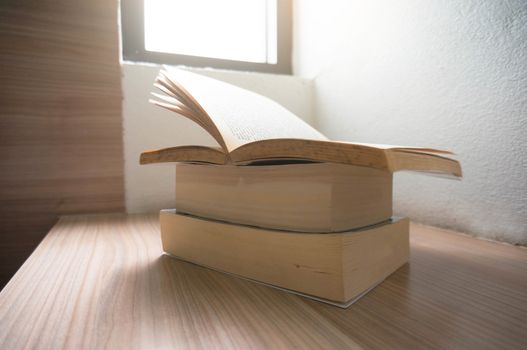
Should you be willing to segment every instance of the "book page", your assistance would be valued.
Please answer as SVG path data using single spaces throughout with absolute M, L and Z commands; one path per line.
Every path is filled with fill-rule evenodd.
M 412 171 L 435 172 L 450 174 L 458 177 L 462 176 L 461 167 L 457 160 L 435 153 L 425 152 L 418 148 L 394 148 L 390 146 L 346 142 L 311 140 L 292 139 L 273 140 L 259 141 L 244 145 L 230 153 L 230 158 L 235 164 L 242 165 L 250 163 L 256 160 L 273 159 L 300 159 L 321 162 L 346 164 L 392 171 L 408 170 Z
M 377 144 L 352 142 L 356 145 L 361 145 L 383 149 L 393 149 L 410 151 L 417 152 L 429 153 L 446 154 L 453 155 L 453 152 L 446 150 L 432 148 L 424 147 L 407 146 L 395 145 Z
M 255 93 L 221 81 L 183 70 L 166 67 L 167 75 L 170 79 L 178 83 L 188 91 L 205 111 L 212 120 L 221 134 L 229 151 L 248 143 L 261 140 L 283 138 L 294 138 L 318 140 L 328 140 L 326 137 L 310 126 L 294 114 L 273 100 Z

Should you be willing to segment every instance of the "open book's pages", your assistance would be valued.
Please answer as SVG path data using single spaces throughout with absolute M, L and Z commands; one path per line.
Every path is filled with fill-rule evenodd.
M 154 85 L 165 94 L 156 94 L 152 102 L 190 119 L 207 131 L 220 144 L 218 148 L 199 146 L 182 146 L 142 152 L 140 160 L 141 164 L 168 162 L 198 162 L 203 163 L 245 165 L 261 161 L 280 160 L 304 160 L 356 165 L 391 171 L 406 170 L 440 173 L 461 177 L 460 162 L 447 156 L 450 152 L 427 148 L 392 146 L 345 142 L 331 141 L 278 103 L 253 92 L 210 78 L 183 70 L 172 69 L 161 71 Z
M 224 82 L 186 71 L 177 69 L 169 69 L 160 72 L 155 84 L 159 88 L 166 94 L 166 98 L 159 94 L 153 95 L 157 98 L 151 102 L 172 110 L 198 123 L 203 127 L 229 152 L 245 144 L 255 141 L 280 138 L 295 138 L 319 140 L 327 140 L 327 138 L 278 103 L 264 96 Z
M 305 232 L 340 232 L 385 222 L 392 216 L 392 173 L 372 168 L 330 163 L 312 163 L 281 165 L 243 166 L 178 163 L 176 167 L 177 192 L 175 208 L 180 212 L 202 217 L 234 223 L 274 229 Z
M 291 232 L 258 228 L 204 219 L 182 214 L 173 210 L 163 210 L 160 214 L 161 238 L 164 251 L 170 255 L 193 263 L 261 282 L 323 301 L 345 307 L 379 283 L 409 260 L 409 219 L 392 219 L 386 223 L 358 230 L 339 233 L 313 233 Z
M 458 161 L 444 156 L 440 153 L 425 152 L 415 148 L 398 147 L 388 148 L 378 148 L 374 146 L 367 146 L 344 142 L 304 140 L 298 139 L 278 139 L 257 142 L 245 145 L 229 153 L 225 153 L 222 149 L 204 146 L 181 146 L 155 150 L 144 151 L 140 157 L 140 164 L 179 162 L 244 165 L 258 164 L 263 161 L 304 160 L 316 162 L 324 162 L 362 166 L 394 172 L 403 170 L 445 174 L 457 177 L 462 177 L 461 167 Z

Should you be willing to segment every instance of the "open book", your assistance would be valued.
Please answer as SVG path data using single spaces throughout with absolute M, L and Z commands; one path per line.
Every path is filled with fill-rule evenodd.
M 154 84 L 163 94 L 153 93 L 155 97 L 151 102 L 190 119 L 207 131 L 218 143 L 220 147 L 210 147 L 195 145 L 174 147 L 163 149 L 146 151 L 141 154 L 140 163 L 145 164 L 167 162 L 189 162 L 242 165 L 272 161 L 305 161 L 337 163 L 368 167 L 390 171 L 407 170 L 441 173 L 461 177 L 461 170 L 459 162 L 447 157 L 451 152 L 426 148 L 392 146 L 331 141 L 291 112 L 274 101 L 258 94 L 208 77 L 177 69 L 167 69 L 160 72 Z

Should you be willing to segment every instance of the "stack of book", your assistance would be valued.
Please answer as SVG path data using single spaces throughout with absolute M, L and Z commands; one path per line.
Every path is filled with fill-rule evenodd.
M 152 102 L 190 119 L 203 128 L 218 142 L 219 148 L 193 145 L 146 151 L 141 154 L 140 164 L 176 162 L 176 194 L 175 209 L 163 210 L 160 215 L 163 249 L 171 256 L 340 306 L 346 307 L 407 262 L 409 254 L 409 222 L 407 218 L 392 218 L 392 194 L 393 172 L 403 170 L 439 173 L 455 178 L 461 177 L 461 168 L 457 161 L 448 157 L 450 152 L 426 148 L 404 147 L 331 141 L 279 104 L 258 94 L 219 81 L 186 71 L 173 69 L 161 71 L 154 85 L 162 91 Z

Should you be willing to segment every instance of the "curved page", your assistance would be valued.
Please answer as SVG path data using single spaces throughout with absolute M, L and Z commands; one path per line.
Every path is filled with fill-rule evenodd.
M 166 75 L 172 80 L 182 85 L 199 104 L 212 120 L 221 134 L 229 151 L 248 143 L 265 139 L 292 138 L 320 140 L 328 140 L 326 137 L 310 126 L 294 114 L 273 100 L 255 93 L 218 80 L 178 69 L 166 68 Z

